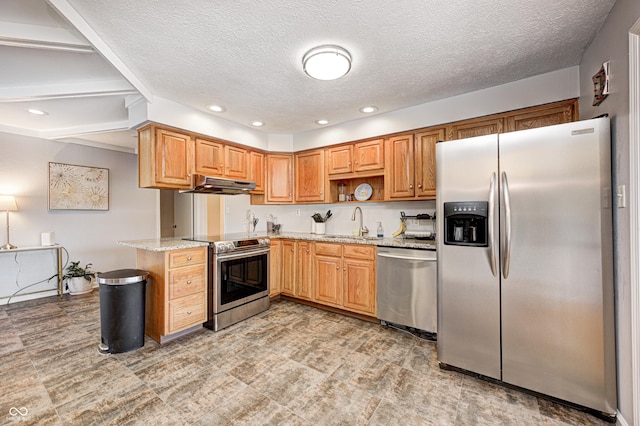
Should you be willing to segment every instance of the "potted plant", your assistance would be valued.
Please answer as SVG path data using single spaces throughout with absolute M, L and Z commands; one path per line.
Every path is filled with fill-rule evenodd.
M 80 261 L 70 262 L 70 265 L 66 268 L 66 272 L 63 276 L 63 279 L 66 280 L 66 285 L 71 295 L 90 293 L 93 289 L 93 285 L 92 280 L 95 276 L 96 272 L 92 271 L 91 270 L 92 263 L 88 263 L 84 268 L 80 266 Z

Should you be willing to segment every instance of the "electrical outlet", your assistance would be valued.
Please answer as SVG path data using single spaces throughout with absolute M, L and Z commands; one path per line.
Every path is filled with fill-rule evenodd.
M 226 210 L 226 214 L 230 214 L 230 208 L 227 208 Z
M 296 209 L 296 216 L 300 216 L 301 212 L 300 209 Z

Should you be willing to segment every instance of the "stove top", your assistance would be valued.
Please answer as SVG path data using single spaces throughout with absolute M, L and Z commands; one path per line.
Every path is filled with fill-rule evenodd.
M 266 234 L 262 234 L 254 233 L 250 234 L 242 233 L 227 233 L 229 234 L 211 235 L 205 235 L 181 238 L 184 240 L 210 243 L 209 246 L 215 248 L 215 252 L 218 253 L 229 252 L 239 250 L 248 250 L 265 247 L 263 246 L 269 247 L 270 241 Z

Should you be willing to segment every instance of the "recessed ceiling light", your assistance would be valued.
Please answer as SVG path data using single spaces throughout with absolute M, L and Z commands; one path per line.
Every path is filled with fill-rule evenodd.
M 325 119 L 319 119 L 321 120 L 316 120 L 315 123 L 319 125 L 325 125 L 329 123 L 329 121 Z
M 265 125 L 265 123 L 261 121 L 259 121 L 255 120 L 257 121 L 252 121 L 251 124 L 252 126 L 257 127 L 261 127 Z
M 351 63 L 352 59 L 350 53 L 342 47 L 334 45 L 324 45 L 313 48 L 304 54 L 302 62 L 305 73 L 311 77 L 320 80 L 332 80 L 337 79 L 347 74 L 351 67 Z
M 45 111 L 37 109 L 30 108 L 30 109 L 26 110 L 30 113 L 36 115 L 44 116 L 49 114 Z
M 216 112 L 223 112 L 227 110 L 223 107 L 219 105 L 211 105 L 208 107 L 211 111 Z
M 369 106 L 365 107 L 362 107 L 359 111 L 363 113 L 372 113 L 377 111 L 379 109 L 375 106 Z

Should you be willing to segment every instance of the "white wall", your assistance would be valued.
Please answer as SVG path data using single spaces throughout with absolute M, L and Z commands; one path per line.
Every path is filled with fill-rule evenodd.
M 245 232 L 247 228 L 245 224 L 246 212 L 250 209 L 259 220 L 256 230 L 260 232 L 266 232 L 266 215 L 270 214 L 277 217 L 277 221 L 282 225 L 282 232 L 311 232 L 312 215 L 317 212 L 324 216 L 331 209 L 332 215 L 326 224 L 326 234 L 349 234 L 358 227 L 358 222 L 350 220 L 355 207 L 360 206 L 363 213 L 363 223 L 370 231 L 370 235 L 375 235 L 378 221 L 382 222 L 385 237 L 390 237 L 398 228 L 400 224 L 400 212 L 404 211 L 407 215 L 414 215 L 420 213 L 427 213 L 432 214 L 435 210 L 435 201 L 372 203 L 351 202 L 328 204 L 285 205 L 250 205 L 250 199 L 248 195 L 238 195 L 234 196 L 224 196 L 225 226 L 225 232 Z M 297 210 L 301 212 L 297 216 Z
M 45 231 L 55 231 L 55 241 L 67 249 L 72 260 L 79 260 L 82 264 L 92 262 L 95 270 L 102 271 L 135 267 L 135 250 L 117 245 L 117 241 L 155 237 L 159 228 L 157 221 L 158 191 L 137 188 L 137 155 L 4 133 L 0 133 L 0 193 L 15 195 L 19 210 L 10 214 L 11 243 L 19 247 L 41 245 L 40 234 Z M 108 168 L 110 172 L 110 210 L 106 211 L 48 211 L 48 162 Z M 0 252 L 0 303 L 7 302 L 3 297 L 32 282 L 38 277 L 45 278 L 54 273 L 50 266 L 54 264 L 51 252 L 42 252 L 39 256 L 20 254 L 15 262 L 15 255 Z M 0 212 L 0 244 L 5 244 L 5 214 Z M 53 280 L 47 288 L 57 288 Z
M 586 51 L 580 66 L 580 87 L 582 95 L 580 99 L 580 115 L 582 119 L 608 113 L 611 119 L 612 133 L 612 163 L 614 185 L 625 185 L 629 189 L 629 89 L 628 32 L 640 15 L 640 2 L 636 0 L 618 0 L 595 39 Z M 616 296 L 619 409 L 626 424 L 633 425 L 633 406 L 640 403 L 633 400 L 632 389 L 631 354 L 631 316 L 629 272 L 629 209 L 614 210 L 614 240 L 616 284 Z M 612 93 L 597 107 L 592 107 L 593 95 L 593 85 L 592 78 L 604 61 L 611 61 L 611 85 Z
M 409 130 L 502 112 L 537 105 L 578 97 L 580 93 L 578 81 L 578 67 L 576 66 L 498 86 L 445 99 L 373 116 L 325 128 L 294 135 L 293 147 L 296 151 L 381 135 Z

